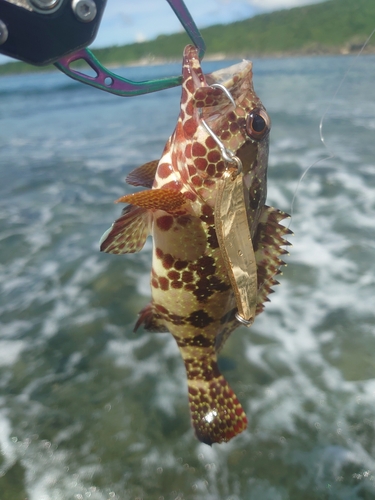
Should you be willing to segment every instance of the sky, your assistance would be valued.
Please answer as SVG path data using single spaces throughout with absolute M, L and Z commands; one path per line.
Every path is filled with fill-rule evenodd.
M 161 34 L 175 33 L 183 28 L 166 0 L 139 0 L 135 1 L 125 0 L 107 0 L 107 5 L 97 37 L 92 47 L 104 47 L 110 45 L 138 42 L 152 39 Z M 323 0 L 185 0 L 185 4 L 192 15 L 199 29 L 215 24 L 231 22 L 248 18 L 260 13 L 315 3 Z
M 166 0 L 107 0 L 107 4 L 97 36 L 91 47 L 98 48 L 114 45 L 120 45 L 153 39 L 161 34 L 168 34 L 180 31 L 182 27 Z M 185 4 L 189 10 L 199 28 L 203 28 L 214 24 L 231 22 L 248 18 L 257 14 L 286 8 L 290 8 L 319 2 L 323 0 L 185 0 Z M 0 55 L 0 63 L 12 60 Z

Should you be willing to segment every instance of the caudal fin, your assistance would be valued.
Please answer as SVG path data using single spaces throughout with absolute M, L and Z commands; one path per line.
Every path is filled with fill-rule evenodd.
M 238 434 L 245 430 L 247 426 L 247 419 L 243 409 L 232 389 L 222 375 L 218 374 L 209 380 L 188 379 L 189 395 L 189 402 L 192 422 L 197 438 L 206 444 L 211 445 L 215 443 L 227 442 Z

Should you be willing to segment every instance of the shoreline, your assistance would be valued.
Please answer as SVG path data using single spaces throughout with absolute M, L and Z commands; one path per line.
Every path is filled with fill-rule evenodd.
M 323 47 L 312 47 L 306 50 L 281 52 L 263 53 L 248 52 L 234 53 L 217 53 L 207 54 L 204 58 L 205 62 L 239 59 L 253 60 L 258 59 L 276 59 L 300 57 L 346 56 L 357 56 L 361 51 L 361 55 L 375 55 L 375 46 L 368 46 L 363 49 L 363 45 L 358 44 L 329 50 Z M 0 78 L 10 76 L 43 72 L 53 72 L 58 70 L 53 65 L 41 66 L 33 66 L 17 60 L 0 65 Z M 179 63 L 181 58 L 172 58 L 152 56 L 148 56 L 129 62 L 112 62 L 107 64 L 101 61 L 102 64 L 109 69 L 113 69 L 123 67 L 136 67 L 155 66 L 167 64 Z M 19 66 L 13 70 L 9 66 L 14 64 Z M 6 71 L 2 71 L 2 66 L 6 67 Z M 101 48 L 96 50 L 100 52 Z
M 265 53 L 246 52 L 238 53 L 217 53 L 205 55 L 204 60 L 206 62 L 218 61 L 222 60 L 245 59 L 251 60 L 258 59 L 276 59 L 300 57 L 343 56 L 357 56 L 361 50 L 361 55 L 375 55 L 375 46 L 369 46 L 362 50 L 362 49 L 362 45 L 353 49 L 343 48 L 336 50 L 313 50 L 297 51 Z M 108 64 L 107 67 L 127 67 L 154 66 L 164 64 L 171 64 L 180 62 L 182 59 L 173 58 L 151 57 L 145 57 L 138 60 L 126 63 L 120 63 L 122 62 Z

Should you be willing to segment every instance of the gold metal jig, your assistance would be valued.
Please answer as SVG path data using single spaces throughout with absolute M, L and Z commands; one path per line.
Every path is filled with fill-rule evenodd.
M 233 289 L 238 310 L 235 317 L 238 321 L 248 327 L 253 323 L 255 316 L 257 296 L 257 271 L 255 257 L 250 232 L 245 200 L 246 191 L 243 180 L 243 170 L 241 160 L 230 150 L 224 144 L 201 116 L 201 123 L 219 147 L 223 158 L 228 167 L 218 185 L 218 191 L 215 206 L 215 227 L 221 252 L 223 256 L 225 266 Z M 235 106 L 234 98 L 225 87 L 219 84 L 214 84 L 211 86 L 221 88 L 231 102 Z

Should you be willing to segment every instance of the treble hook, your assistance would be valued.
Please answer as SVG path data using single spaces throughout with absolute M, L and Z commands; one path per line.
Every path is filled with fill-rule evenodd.
M 183 77 L 179 76 L 137 82 L 121 77 L 110 71 L 102 65 L 89 49 L 85 48 L 77 51 L 62 58 L 54 64 L 56 67 L 68 76 L 76 80 L 94 87 L 120 96 L 127 97 L 140 95 L 158 91 L 181 85 Z M 203 57 L 206 49 L 204 41 L 190 13 L 185 5 L 183 0 L 166 0 L 173 10 L 183 26 L 186 32 L 198 50 L 200 61 Z M 94 71 L 96 76 L 90 76 L 83 73 L 72 68 L 71 65 L 76 60 L 84 60 Z

